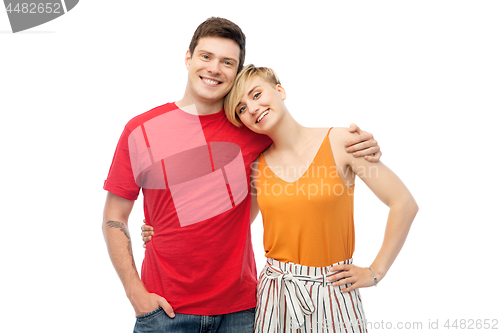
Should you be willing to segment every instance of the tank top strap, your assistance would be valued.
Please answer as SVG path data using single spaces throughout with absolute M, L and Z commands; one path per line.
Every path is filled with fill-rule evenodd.
M 328 149 L 325 147 L 331 147 L 329 135 L 333 127 L 331 127 L 328 131 L 326 136 L 325 136 L 321 145 L 315 157 L 315 159 L 322 157 L 328 156 L 332 154 L 331 149 L 332 148 Z

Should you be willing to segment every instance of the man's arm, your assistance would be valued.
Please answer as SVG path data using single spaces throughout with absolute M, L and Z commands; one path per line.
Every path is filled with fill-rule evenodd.
M 382 154 L 379 147 L 377 142 L 374 138 L 372 134 L 361 130 L 355 123 L 350 125 L 349 130 L 350 133 L 358 133 L 359 135 L 351 138 L 348 142 L 347 140 L 344 145 L 347 153 L 352 153 L 354 157 L 364 157 L 367 161 L 372 162 L 378 162 Z
M 155 294 L 149 293 L 140 279 L 134 262 L 131 241 L 128 226 L 128 219 L 135 201 L 128 200 L 109 192 L 108 192 L 103 215 L 103 222 L 102 227 L 110 258 L 119 277 L 125 289 L 127 295 L 135 311 L 137 317 L 150 312 L 160 307 L 171 317 L 175 316 L 173 309 L 165 299 Z

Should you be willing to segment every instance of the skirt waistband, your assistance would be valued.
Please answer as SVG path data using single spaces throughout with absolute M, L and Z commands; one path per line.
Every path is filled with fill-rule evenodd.
M 353 261 L 352 258 L 342 261 L 336 263 L 328 266 L 320 267 L 316 267 L 306 266 L 290 262 L 286 263 L 281 262 L 272 258 L 267 258 L 267 266 L 266 264 L 267 271 L 271 270 L 277 273 L 290 273 L 294 275 L 299 279 L 303 278 L 309 280 L 321 279 L 324 277 L 328 277 L 337 273 L 339 271 L 330 271 L 330 268 L 336 266 L 340 264 L 352 264 Z

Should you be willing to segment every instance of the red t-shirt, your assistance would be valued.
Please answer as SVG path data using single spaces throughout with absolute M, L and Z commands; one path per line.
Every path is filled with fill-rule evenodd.
M 226 118 L 223 111 L 211 115 L 199 116 L 189 114 L 181 110 L 173 103 L 168 103 L 137 116 L 128 122 L 118 143 L 104 189 L 129 200 L 136 200 L 141 188 L 144 196 L 144 211 L 146 223 L 154 227 L 155 235 L 147 245 L 142 266 L 141 278 L 148 291 L 165 297 L 177 313 L 204 315 L 215 315 L 239 311 L 255 307 L 255 298 L 257 277 L 250 232 L 250 194 L 249 181 L 251 165 L 258 155 L 270 145 L 271 141 L 268 137 L 252 132 L 245 127 L 236 128 Z

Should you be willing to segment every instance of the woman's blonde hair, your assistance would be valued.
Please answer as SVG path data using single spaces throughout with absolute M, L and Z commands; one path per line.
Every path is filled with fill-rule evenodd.
M 243 68 L 236 77 L 234 85 L 230 92 L 226 96 L 224 102 L 224 108 L 226 116 L 231 123 L 238 127 L 242 126 L 242 123 L 236 111 L 236 108 L 244 95 L 244 91 L 250 79 L 257 75 L 274 86 L 278 84 L 281 84 L 277 75 L 271 68 L 263 67 L 255 67 L 252 63 Z

